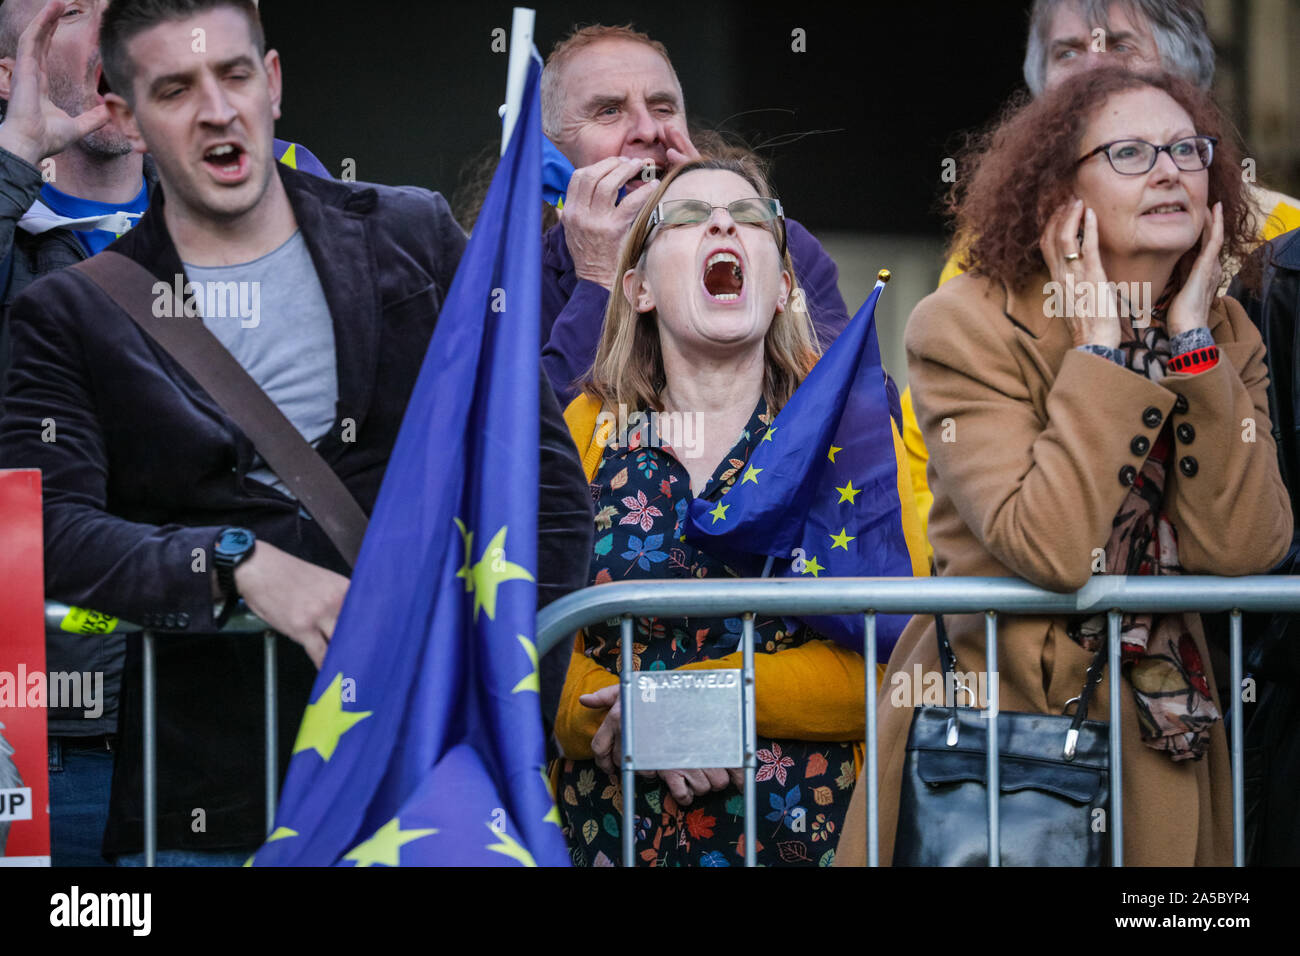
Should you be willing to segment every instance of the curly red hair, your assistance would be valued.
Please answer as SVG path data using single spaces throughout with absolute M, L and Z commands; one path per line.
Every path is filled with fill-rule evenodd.
M 1250 198 L 1241 172 L 1243 151 L 1235 130 L 1207 93 L 1179 77 L 1164 73 L 1140 73 L 1108 68 L 1087 71 L 1030 100 L 1023 94 L 1012 98 L 993 127 L 971 137 L 958 157 L 958 169 L 964 171 L 950 190 L 945 205 L 956 226 L 953 251 L 962 267 L 974 274 L 998 279 L 1014 290 L 1047 267 L 1039 249 L 1039 236 L 1053 212 L 1072 197 L 1083 135 L 1088 122 L 1112 95 L 1149 86 L 1165 92 L 1189 114 L 1198 133 L 1219 139 L 1209 171 L 1208 204 L 1223 203 L 1224 237 L 1221 260 L 1228 275 L 1233 264 L 1242 262 L 1257 240 L 1257 211 Z M 1184 276 L 1199 250 L 1200 242 L 1180 262 L 1176 276 Z

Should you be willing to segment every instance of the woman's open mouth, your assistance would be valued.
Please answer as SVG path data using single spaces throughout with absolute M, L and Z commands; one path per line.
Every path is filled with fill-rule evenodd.
M 702 280 L 706 293 L 715 300 L 726 302 L 737 301 L 740 297 L 744 283 L 743 272 L 739 258 L 735 254 L 723 251 L 712 254 L 706 262 Z
M 1182 203 L 1174 202 L 1159 205 L 1145 211 L 1142 215 L 1147 216 L 1159 215 L 1182 214 L 1187 212 L 1187 207 Z

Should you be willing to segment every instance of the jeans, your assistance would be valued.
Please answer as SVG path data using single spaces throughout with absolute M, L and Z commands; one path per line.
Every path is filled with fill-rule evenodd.
M 156 851 L 155 864 L 159 867 L 241 867 L 259 847 L 254 846 L 238 851 L 224 850 L 205 851 L 201 850 L 170 850 L 160 849 Z M 145 866 L 145 853 L 119 855 L 115 859 L 116 866 L 139 867 Z
M 51 823 L 51 866 L 109 866 L 100 853 L 108 815 L 114 755 L 104 743 L 105 736 L 89 738 L 50 737 L 48 758 Z

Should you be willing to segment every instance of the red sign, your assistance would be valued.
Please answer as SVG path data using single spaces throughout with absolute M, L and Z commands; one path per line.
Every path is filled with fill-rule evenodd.
M 50 865 L 49 805 L 46 722 L 43 551 L 40 471 L 34 470 L 0 470 L 0 603 L 0 865 Z

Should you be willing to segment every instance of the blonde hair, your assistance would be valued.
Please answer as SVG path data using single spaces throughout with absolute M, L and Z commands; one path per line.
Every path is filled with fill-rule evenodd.
M 595 361 L 582 386 L 584 391 L 612 409 L 622 404 L 632 410 L 663 411 L 662 392 L 666 384 L 655 310 L 640 314 L 618 286 L 611 293 Z M 776 314 L 764 340 L 764 373 L 763 394 L 772 415 L 785 405 L 821 355 L 815 331 L 795 278 L 788 250 L 782 253 L 781 266 L 791 277 L 791 288 L 785 310 Z M 616 284 L 629 269 L 643 269 L 650 215 L 672 183 L 679 177 L 698 170 L 722 170 L 741 176 L 762 196 L 775 195 L 757 165 L 743 159 L 713 157 L 686 163 L 671 170 L 641 209 L 623 241 L 616 274 Z

